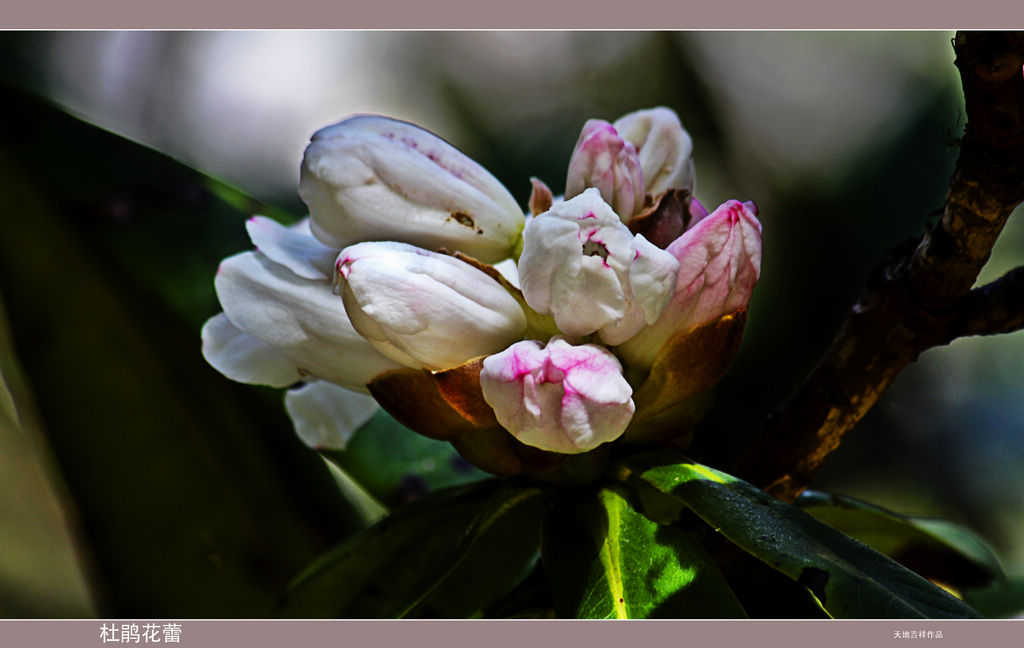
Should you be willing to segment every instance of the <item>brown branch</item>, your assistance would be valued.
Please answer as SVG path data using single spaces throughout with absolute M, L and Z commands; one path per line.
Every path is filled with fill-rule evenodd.
M 983 323 L 987 308 L 1000 310 L 991 317 L 1010 327 L 1022 306 L 1012 303 L 1014 290 L 1019 290 L 1022 276 L 1014 273 L 990 286 L 969 293 L 1010 213 L 1024 198 L 1024 34 L 958 33 L 955 39 L 956 64 L 961 74 L 968 120 L 941 221 L 919 241 L 895 249 L 872 274 L 828 351 L 790 399 L 770 418 L 764 430 L 734 469 L 737 474 L 763 487 L 780 499 L 792 501 L 804 488 L 825 459 L 907 365 L 925 349 L 947 343 L 958 335 L 989 331 Z
M 991 283 L 971 291 L 961 300 L 959 316 L 949 328 L 951 335 L 949 341 L 958 337 L 980 335 L 989 335 L 1013 332 L 1024 328 L 1024 267 L 1018 267 Z

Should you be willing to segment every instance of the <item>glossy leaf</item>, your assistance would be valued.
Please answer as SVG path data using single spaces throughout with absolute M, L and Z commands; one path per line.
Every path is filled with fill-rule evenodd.
M 632 459 L 624 464 L 624 471 L 681 501 L 714 528 L 740 547 L 808 588 L 832 616 L 847 618 L 978 618 L 979 614 L 956 598 L 890 559 L 817 520 L 794 506 L 776 500 L 754 486 L 726 474 L 693 462 L 676 453 L 651 454 Z
M 318 560 L 294 581 L 289 590 L 284 612 L 286 616 L 307 617 L 391 618 L 405 616 L 425 599 L 466 557 L 470 549 L 492 528 L 521 505 L 539 497 L 539 489 L 504 486 L 496 479 L 439 491 L 414 502 L 355 536 Z
M 999 559 L 986 542 L 971 530 L 961 525 L 943 519 L 904 516 L 874 505 L 851 498 L 812 491 L 804 491 L 795 504 L 818 519 L 901 563 L 920 574 L 961 590 L 985 585 L 997 578 L 1006 578 Z
M 742 608 L 700 545 L 686 531 L 654 523 L 636 511 L 620 490 L 606 489 L 581 501 L 567 501 L 549 514 L 544 527 L 543 558 L 554 592 L 559 615 L 581 618 L 633 618 L 728 617 L 745 616 Z
M 471 547 L 450 575 L 444 579 L 414 612 L 415 616 L 454 618 L 477 618 L 490 616 L 490 608 L 523 581 L 537 562 L 541 539 L 541 524 L 545 511 L 545 500 L 541 497 L 531 497 L 499 516 Z

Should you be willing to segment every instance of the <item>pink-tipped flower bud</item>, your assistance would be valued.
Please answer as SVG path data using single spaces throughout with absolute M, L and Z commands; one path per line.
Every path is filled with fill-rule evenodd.
M 673 242 L 667 249 L 680 263 L 673 296 L 656 322 L 619 347 L 616 352 L 633 370 L 650 368 L 665 342 L 676 333 L 685 331 L 746 307 L 759 277 L 762 253 L 761 225 L 756 216 L 756 208 L 753 203 L 730 200 L 720 206 Z
M 571 199 L 590 187 L 597 188 L 605 202 L 611 206 L 624 223 L 643 207 L 645 190 L 640 161 L 634 146 L 622 138 L 611 124 L 605 121 L 593 119 L 585 123 L 570 160 L 564 198 Z
M 576 338 L 597 331 L 604 343 L 612 345 L 620 344 L 657 319 L 671 295 L 678 265 L 673 256 L 650 243 L 642 235 L 633 235 L 604 201 L 596 188 L 589 188 L 577 197 L 557 204 L 550 210 L 530 220 L 524 232 L 524 248 L 518 267 L 521 288 L 528 305 L 539 313 L 552 315 L 560 331 Z
M 468 263 L 450 256 L 395 242 L 368 242 L 346 247 L 338 257 L 336 267 L 345 308 L 354 328 L 383 355 L 409 367 L 441 370 L 455 367 L 472 358 L 495 352 L 522 338 L 527 323 L 525 314 L 514 297 L 497 281 Z
M 519 342 L 484 360 L 480 378 L 484 400 L 493 408 L 497 421 L 523 444 L 549 451 L 567 454 L 583 453 L 616 439 L 624 432 L 634 412 L 631 387 L 624 379 L 619 361 L 605 348 L 588 344 L 574 346 L 557 335 L 545 345 L 531 340 Z

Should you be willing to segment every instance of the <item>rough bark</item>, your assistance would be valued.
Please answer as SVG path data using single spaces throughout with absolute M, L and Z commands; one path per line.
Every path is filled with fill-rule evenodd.
M 1019 268 L 987 286 L 971 290 L 1012 210 L 1024 199 L 1024 33 L 970 32 L 957 34 L 953 43 L 964 92 L 967 122 L 941 220 L 918 241 L 895 248 L 873 272 L 825 355 L 788 401 L 781 406 L 735 468 L 736 473 L 761 486 L 780 499 L 791 501 L 803 490 L 822 463 L 907 365 L 925 350 L 964 335 L 990 334 L 1011 331 L 1024 327 L 1024 268 Z

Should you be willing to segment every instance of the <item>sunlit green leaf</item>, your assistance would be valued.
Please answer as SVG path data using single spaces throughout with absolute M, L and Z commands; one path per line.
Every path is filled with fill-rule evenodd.
M 742 608 L 699 544 L 686 532 L 673 527 L 659 525 L 639 514 L 619 490 L 606 489 L 581 501 L 565 501 L 548 515 L 544 531 L 543 557 L 555 594 L 559 615 L 583 618 L 630 618 L 729 617 L 744 616 Z
M 795 506 L 777 501 L 756 487 L 726 474 L 693 462 L 675 453 L 658 453 L 635 458 L 625 463 L 625 467 L 632 475 L 679 499 L 714 528 L 740 547 L 808 588 L 832 616 L 847 618 L 977 618 L 979 614 L 956 598 L 888 558 L 815 519 Z
M 284 612 L 287 616 L 314 617 L 389 618 L 405 616 L 431 593 L 466 557 L 469 550 L 494 525 L 532 499 L 539 497 L 539 489 L 505 485 L 497 480 L 488 480 L 430 494 L 404 507 L 322 557 L 301 574 L 290 587 Z
M 387 506 L 396 506 L 438 489 L 484 479 L 487 475 L 461 458 L 450 443 L 427 438 L 413 432 L 398 422 L 386 412 L 380 410 L 356 431 L 342 451 L 323 451 L 325 457 L 340 467 L 369 493 Z
M 979 587 L 1005 575 L 997 556 L 984 540 L 964 526 L 943 519 L 904 516 L 874 505 L 851 498 L 806 490 L 796 501 L 796 505 L 820 520 L 929 578 L 960 589 Z

